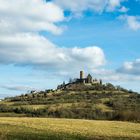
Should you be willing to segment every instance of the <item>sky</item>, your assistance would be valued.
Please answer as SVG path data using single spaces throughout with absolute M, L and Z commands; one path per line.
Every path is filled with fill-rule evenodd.
M 32 90 L 43 90 L 51 88 L 55 88 L 64 81 L 68 82 L 70 78 L 79 78 L 79 70 L 84 70 L 86 75 L 90 72 L 94 78 L 102 79 L 104 83 L 109 82 L 113 83 L 115 85 L 119 85 L 125 88 L 140 92 L 140 12 L 140 0 L 46 0 L 0 0 L 0 98 L 26 93 Z

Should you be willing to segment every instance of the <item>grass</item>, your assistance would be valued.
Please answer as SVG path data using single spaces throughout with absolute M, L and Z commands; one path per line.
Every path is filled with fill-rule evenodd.
M 97 109 L 101 109 L 103 112 L 112 112 L 113 110 L 109 107 L 104 104 L 100 103 L 95 105 Z
M 45 105 L 21 105 L 21 107 L 29 109 L 35 109 L 33 110 L 42 109 L 46 107 L 46 105 Z M 16 107 L 18 107 L 17 105 Z
M 0 113 L 0 117 L 26 117 L 26 114 L 19 114 L 11 112 L 12 113 Z
M 0 120 L 0 140 L 103 140 L 101 139 L 108 140 L 139 140 L 140 138 L 140 124 L 138 123 L 123 122 L 111 121 L 102 121 L 84 120 L 64 119 L 41 118 L 21 118 L 15 117 L 11 118 L 5 117 L 1 117 Z

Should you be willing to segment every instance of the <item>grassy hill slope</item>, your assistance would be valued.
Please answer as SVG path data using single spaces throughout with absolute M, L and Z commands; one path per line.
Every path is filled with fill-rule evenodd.
M 140 121 L 140 95 L 131 91 L 123 90 L 125 89 L 119 90 L 114 87 L 114 88 L 103 89 L 100 87 L 96 87 L 96 89 L 84 90 L 63 90 L 47 91 L 43 91 L 36 93 L 32 93 L 14 97 L 5 99 L 4 101 L 0 102 L 0 116 L 13 116 L 46 117 L 66 118 L 87 119 L 110 120 L 119 120 L 136 121 Z

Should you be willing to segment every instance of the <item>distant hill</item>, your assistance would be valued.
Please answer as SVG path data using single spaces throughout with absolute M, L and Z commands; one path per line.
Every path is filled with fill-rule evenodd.
M 110 83 L 103 84 L 101 80 L 94 82 L 91 80 L 83 78 L 85 81 L 80 80 L 81 78 L 70 82 L 66 84 L 59 85 L 56 90 L 48 90 L 39 92 L 31 91 L 31 93 L 18 96 L 14 97 L 6 98 L 0 102 L 0 116 L 22 116 L 43 117 L 47 117 L 68 118 L 85 119 L 108 120 L 115 120 L 136 121 L 140 121 L 140 94 L 137 93 L 130 90 L 125 89 L 119 86 L 115 86 Z M 88 75 L 90 79 L 92 77 Z M 87 84 L 86 79 L 88 82 Z

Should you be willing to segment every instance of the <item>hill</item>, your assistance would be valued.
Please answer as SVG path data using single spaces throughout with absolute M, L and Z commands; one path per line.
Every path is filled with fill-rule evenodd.
M 106 121 L 102 121 L 84 120 L 63 119 L 40 118 L 2 118 L 4 117 L 0 118 L 0 139 L 3 140 L 63 140 L 114 140 L 139 140 L 140 138 L 140 124 L 127 122 Z
M 110 90 L 83 90 L 79 91 L 67 90 L 57 90 L 55 91 L 43 91 L 35 93 L 32 93 L 14 97 L 8 98 L 0 102 L 0 116 L 30 116 L 35 117 L 33 116 L 42 117 L 49 117 L 70 118 L 75 118 L 82 119 L 80 118 L 88 119 L 121 120 L 133 120 L 137 121 L 140 120 L 140 95 L 136 93 L 126 91 Z
M 18 96 L 14 97 L 6 98 L 0 102 L 0 116 L 18 116 L 23 117 L 21 116 L 32 117 L 45 117 L 66 118 L 85 119 L 108 120 L 118 120 L 133 121 L 140 122 L 140 94 L 137 93 L 130 90 L 127 90 L 119 86 L 115 86 L 110 83 L 103 84 L 101 80 L 92 79 L 91 75 L 88 75 L 87 78 L 83 78 L 83 74 L 84 73 L 80 72 L 80 79 L 77 79 L 66 84 L 64 83 L 58 86 L 57 90 L 49 90 L 37 92 L 32 90 L 31 93 Z

